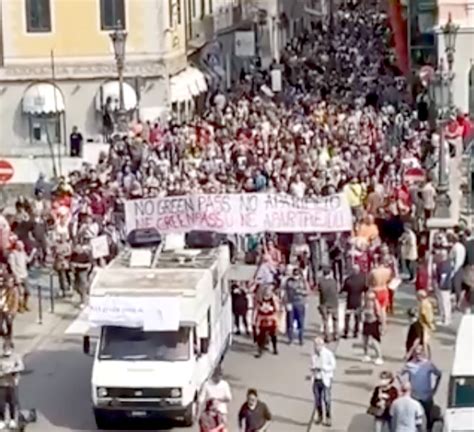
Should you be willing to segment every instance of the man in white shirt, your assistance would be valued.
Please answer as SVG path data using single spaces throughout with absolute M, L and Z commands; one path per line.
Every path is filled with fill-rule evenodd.
M 334 353 L 326 347 L 322 338 L 317 336 L 314 341 L 314 352 L 311 358 L 311 365 L 313 388 L 313 392 L 315 404 L 315 410 L 317 415 L 316 424 L 323 424 L 329 427 L 331 426 L 331 389 L 335 371 L 336 369 L 336 359 Z M 323 405 L 326 419 L 323 423 Z
M 206 383 L 205 394 L 205 400 L 207 401 L 212 399 L 216 401 L 217 405 L 217 410 L 222 414 L 225 419 L 227 419 L 228 409 L 228 403 L 232 400 L 232 396 L 230 387 L 226 380 L 222 380 L 222 372 L 220 367 L 218 366 L 215 370 L 210 380 Z
M 435 201 L 436 197 L 436 190 L 431 180 L 432 179 L 428 179 L 424 186 L 422 187 L 421 191 L 421 195 L 423 204 L 425 220 L 426 220 L 432 217 L 436 205 Z

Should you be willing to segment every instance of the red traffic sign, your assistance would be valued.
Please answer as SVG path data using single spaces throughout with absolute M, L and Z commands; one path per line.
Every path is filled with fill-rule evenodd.
M 5 183 L 12 179 L 12 178 L 14 174 L 14 169 L 10 162 L 6 160 L 0 160 L 0 183 Z

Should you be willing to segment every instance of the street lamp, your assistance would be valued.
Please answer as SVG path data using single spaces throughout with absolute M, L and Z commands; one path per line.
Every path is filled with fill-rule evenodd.
M 449 181 L 447 173 L 446 158 L 446 152 L 444 132 L 446 126 L 449 122 L 452 114 L 455 110 L 453 102 L 452 85 L 454 77 L 452 70 L 454 61 L 455 45 L 457 32 L 459 27 L 452 22 L 451 15 L 449 15 L 447 24 L 441 28 L 445 42 L 445 51 L 448 67 L 446 68 L 443 61 L 440 61 L 439 66 L 435 72 L 429 88 L 430 98 L 436 109 L 436 125 L 439 132 L 440 139 L 439 143 L 438 180 L 435 216 L 441 218 L 448 218 L 450 215 L 450 208 L 451 200 L 449 194 Z
M 125 61 L 125 57 L 127 33 L 123 28 L 120 21 L 118 21 L 115 31 L 109 34 L 112 41 L 113 45 L 117 70 L 119 86 L 119 108 L 117 114 L 117 125 L 118 131 L 123 133 L 127 132 L 128 128 L 127 112 L 126 111 L 124 102 L 123 81 L 123 74 Z

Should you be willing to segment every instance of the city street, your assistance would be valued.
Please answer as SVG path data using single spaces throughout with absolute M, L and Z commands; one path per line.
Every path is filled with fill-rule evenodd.
M 20 393 L 24 408 L 37 408 L 39 416 L 38 422 L 27 429 L 32 432 L 61 431 L 96 431 L 90 401 L 90 375 L 92 359 L 82 353 L 81 338 L 68 336 L 63 333 L 71 322 L 64 320 L 26 359 L 27 372 L 22 379 Z M 306 431 L 312 408 L 312 399 L 309 382 L 306 378 L 309 372 L 311 341 L 317 331 L 317 316 L 315 303 L 312 299 L 310 307 L 310 320 L 304 347 L 294 346 L 289 347 L 282 338 L 279 356 L 268 354 L 260 359 L 254 359 L 254 346 L 244 338 L 236 338 L 231 352 L 227 356 L 224 366 L 225 377 L 231 385 L 234 398 L 230 406 L 231 431 L 237 430 L 235 419 L 248 387 L 256 387 L 262 399 L 268 404 L 274 417 L 270 432 Z M 338 366 L 333 391 L 333 428 L 324 430 L 359 432 L 369 432 L 372 419 L 365 414 L 372 389 L 377 381 L 378 372 L 385 368 L 394 371 L 399 370 L 407 325 L 405 310 L 414 303 L 413 297 L 404 292 L 398 292 L 397 315 L 390 320 L 389 330 L 383 341 L 385 365 L 379 367 L 361 363 L 361 346 L 353 340 L 342 340 L 336 347 Z M 446 401 L 447 380 L 451 364 L 454 344 L 454 329 L 438 329 L 433 348 L 435 362 L 443 371 L 443 378 L 437 402 L 443 406 Z M 154 429 L 158 428 L 176 431 L 193 431 L 198 429 L 185 429 L 168 425 L 156 425 Z M 318 426 L 312 426 L 312 431 L 321 430 Z

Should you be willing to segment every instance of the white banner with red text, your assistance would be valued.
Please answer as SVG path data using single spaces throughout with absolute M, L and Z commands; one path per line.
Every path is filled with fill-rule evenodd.
M 200 231 L 211 231 L 230 234 L 237 233 L 242 234 L 264 232 L 297 233 L 336 232 L 352 230 L 352 215 L 350 207 L 344 195 L 337 194 L 315 200 L 306 198 L 303 199 L 284 194 L 252 193 L 241 194 L 203 194 L 130 200 L 125 203 L 126 230 L 128 234 L 133 230 L 154 228 L 161 233 Z

